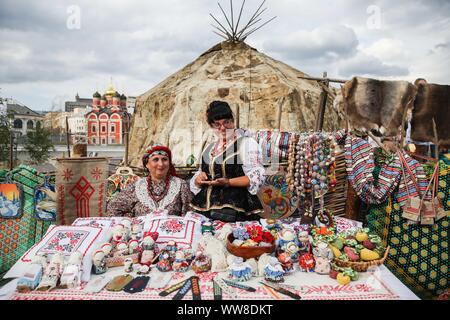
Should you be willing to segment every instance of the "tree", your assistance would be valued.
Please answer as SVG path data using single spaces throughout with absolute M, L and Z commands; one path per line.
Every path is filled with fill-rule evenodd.
M 10 133 L 10 129 L 8 119 L 6 116 L 0 115 L 0 162 L 3 162 L 8 160 L 9 153 Z
M 33 163 L 41 163 L 46 161 L 50 156 L 50 152 L 54 150 L 54 146 L 51 140 L 51 132 L 43 127 L 38 127 L 33 131 L 27 132 L 27 137 L 26 141 L 24 145 L 25 150 L 28 152 L 31 159 Z

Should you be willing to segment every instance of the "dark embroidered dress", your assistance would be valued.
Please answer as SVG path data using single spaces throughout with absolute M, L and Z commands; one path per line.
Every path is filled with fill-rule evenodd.
M 208 217 L 215 218 L 222 220 L 236 221 L 257 220 L 261 217 L 258 214 L 262 212 L 262 206 L 257 196 L 251 194 L 246 187 L 203 186 L 200 192 L 195 195 L 191 203 L 192 208 Z M 226 178 L 230 179 L 238 177 L 244 176 L 245 174 L 242 168 L 242 159 L 239 153 L 239 144 L 243 138 L 238 138 L 234 143 L 229 146 L 224 151 L 213 157 L 211 153 L 214 143 L 211 144 L 203 151 L 202 158 L 201 170 L 207 174 L 210 180 L 221 178 Z M 230 213 L 234 217 L 229 217 Z

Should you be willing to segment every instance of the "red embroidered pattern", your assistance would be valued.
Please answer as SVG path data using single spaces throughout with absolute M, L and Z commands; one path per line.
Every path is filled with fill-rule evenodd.
M 100 179 L 103 172 L 102 171 L 100 168 L 97 167 L 91 171 L 91 173 L 92 177 L 96 180 L 99 180 Z
M 77 216 L 80 217 L 90 217 L 90 198 L 96 190 L 92 187 L 87 179 L 82 176 L 75 185 L 70 191 L 70 194 L 74 197 L 76 202 Z
M 63 171 L 62 177 L 63 176 L 64 181 L 69 181 L 74 175 L 74 174 L 71 169 L 67 168 Z
M 161 229 L 167 233 L 172 234 L 177 233 L 183 230 L 185 224 L 183 221 L 172 219 L 171 219 L 167 221 L 163 223 L 162 222 Z

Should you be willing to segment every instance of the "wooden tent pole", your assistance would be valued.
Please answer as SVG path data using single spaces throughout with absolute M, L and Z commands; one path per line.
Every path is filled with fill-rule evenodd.
M 328 98 L 328 90 L 324 90 L 324 87 L 320 95 L 319 104 L 319 109 L 318 114 L 316 120 L 315 129 L 316 133 L 318 131 L 322 131 L 323 127 L 324 117 L 326 107 Z M 327 72 L 323 72 L 323 79 L 321 80 L 328 89 L 329 86 L 329 81 L 327 78 Z

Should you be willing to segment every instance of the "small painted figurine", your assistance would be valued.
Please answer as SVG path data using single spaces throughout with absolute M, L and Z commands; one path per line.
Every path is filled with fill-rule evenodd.
M 159 271 L 163 272 L 167 272 L 172 270 L 172 260 L 168 251 L 164 250 L 162 250 L 160 254 L 159 260 L 156 265 L 156 267 Z
M 140 264 L 144 265 L 149 266 L 151 265 L 155 257 L 155 254 L 153 250 L 144 250 L 141 255 L 140 262 Z
M 56 287 L 63 271 L 64 262 L 62 253 L 56 252 L 52 257 L 50 263 L 46 267 L 44 271 L 43 276 L 39 285 L 36 290 L 39 291 L 49 291 Z
M 243 258 L 239 257 L 235 257 L 231 266 L 228 267 L 229 271 L 229 276 L 233 279 L 237 281 L 247 281 L 251 279 L 252 275 L 252 269 L 251 265 L 245 262 L 244 262 Z
M 316 247 L 313 248 L 313 252 L 315 260 L 315 272 L 319 274 L 329 274 L 330 272 L 331 266 L 330 264 L 334 256 L 332 251 L 329 247 L 327 243 L 322 241 L 319 241 L 316 246 Z
M 289 242 L 289 243 L 285 245 L 285 252 L 289 254 L 290 255 L 293 262 L 297 262 L 299 254 L 298 253 L 299 249 L 297 245 L 293 242 Z
M 274 257 L 270 257 L 269 261 L 264 268 L 264 274 L 265 280 L 278 283 L 280 282 L 284 282 L 284 271 L 282 266 L 278 259 Z
M 47 264 L 47 255 L 37 255 L 32 258 L 31 265 L 27 269 L 23 276 L 18 280 L 17 285 L 17 291 L 23 293 L 31 291 L 35 289 L 39 284 L 42 278 L 43 271 Z
M 103 250 L 98 250 L 93 253 L 92 260 L 92 273 L 95 274 L 102 274 L 106 272 L 107 270 L 106 260 L 106 256 Z
M 73 252 L 70 256 L 68 261 L 65 267 L 62 275 L 60 280 L 60 284 L 61 288 L 72 288 L 80 286 L 81 282 L 81 275 L 82 271 L 81 266 L 83 257 L 81 253 L 77 251 L 78 252 Z
M 124 260 L 124 271 L 127 273 L 131 273 L 133 270 L 133 259 L 129 257 Z
M 290 254 L 286 252 L 283 252 L 285 253 L 281 253 L 278 257 L 278 261 L 279 260 L 282 266 L 285 273 L 289 273 L 294 271 L 294 267 L 292 259 Z
M 298 235 L 299 250 L 299 254 L 300 256 L 304 254 L 305 253 L 310 253 L 311 249 L 310 239 L 309 235 L 307 231 L 300 231 Z
M 175 255 L 178 250 L 176 242 L 172 240 L 168 241 L 165 247 L 165 250 L 168 251 L 172 259 L 176 258 L 175 257 Z
M 211 259 L 200 251 L 199 250 L 196 254 L 194 259 L 192 263 L 192 269 L 197 273 L 206 272 L 210 270 L 211 268 Z
M 278 236 L 277 245 L 280 250 L 285 251 L 286 249 L 286 245 L 291 242 L 295 242 L 296 236 L 296 234 L 294 230 L 290 228 L 283 228 L 278 234 Z
M 315 262 L 314 258 L 311 254 L 307 253 L 306 253 L 301 256 L 300 255 L 299 261 L 300 271 L 307 272 L 313 272 L 314 270 Z
M 174 271 L 182 272 L 186 272 L 188 269 L 190 265 L 189 261 L 186 259 L 185 252 L 184 252 L 180 250 L 175 253 L 175 259 L 172 266 Z

